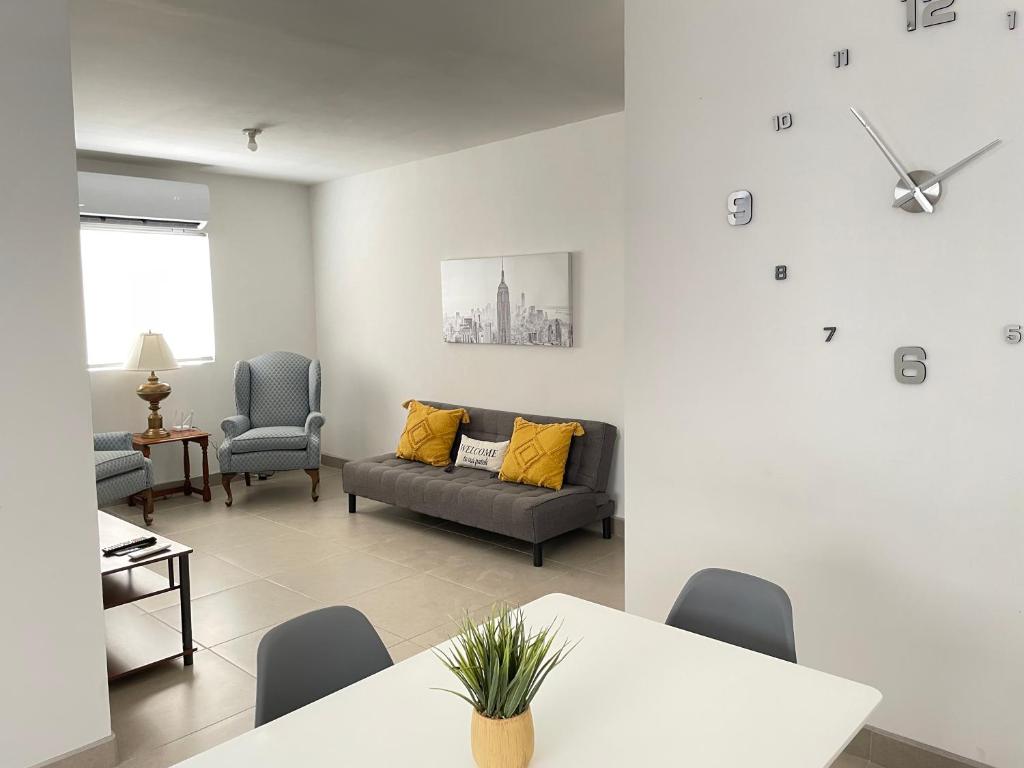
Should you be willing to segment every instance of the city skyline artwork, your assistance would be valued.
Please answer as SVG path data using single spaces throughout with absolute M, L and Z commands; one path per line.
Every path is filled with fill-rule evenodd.
M 573 341 L 571 274 L 571 253 L 562 252 L 542 254 L 447 260 L 441 262 L 442 285 L 443 340 L 450 343 L 499 344 L 572 347 Z

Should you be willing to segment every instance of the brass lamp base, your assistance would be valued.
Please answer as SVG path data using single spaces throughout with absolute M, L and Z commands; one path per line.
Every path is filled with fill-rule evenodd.
M 171 394 L 171 388 L 168 384 L 160 382 L 154 371 L 151 371 L 146 383 L 135 389 L 138 396 L 149 403 L 148 429 L 141 434 L 147 438 L 158 438 L 167 437 L 171 434 L 163 428 L 163 422 L 159 410 L 159 403 Z

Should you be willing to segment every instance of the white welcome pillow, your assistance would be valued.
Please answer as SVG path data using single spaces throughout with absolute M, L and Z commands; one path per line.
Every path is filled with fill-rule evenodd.
M 466 436 L 462 436 L 455 464 L 458 467 L 468 467 L 493 472 L 498 472 L 502 465 L 503 460 L 508 449 L 510 441 L 497 442 L 490 442 L 472 439 Z

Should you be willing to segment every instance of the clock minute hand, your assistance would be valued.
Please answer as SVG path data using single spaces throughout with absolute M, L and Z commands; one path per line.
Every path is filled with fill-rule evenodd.
M 851 107 L 850 110 L 882 152 L 908 189 L 912 190 L 912 196 L 927 213 L 933 213 L 934 209 L 918 185 L 912 180 L 909 174 L 894 154 L 866 120 L 855 108 Z
M 921 189 L 927 189 L 937 183 L 942 181 L 960 170 L 975 159 L 1002 143 L 1002 139 L 997 139 L 984 147 L 946 169 L 938 173 L 933 175 L 919 185 Z M 895 201 L 893 207 L 901 207 L 914 198 L 913 192 L 909 192 Z

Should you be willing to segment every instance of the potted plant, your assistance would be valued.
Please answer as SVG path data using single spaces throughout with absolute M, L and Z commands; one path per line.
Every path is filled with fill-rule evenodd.
M 526 768 L 534 753 L 534 730 L 530 704 L 547 676 L 572 651 L 567 642 L 555 647 L 557 630 L 554 623 L 535 632 L 526 627 L 522 611 L 501 605 L 479 626 L 467 615 L 458 624 L 459 629 L 448 650 L 439 649 L 434 652 L 465 688 L 465 693 L 449 691 L 468 702 L 473 708 L 471 731 L 472 754 L 479 768 Z

